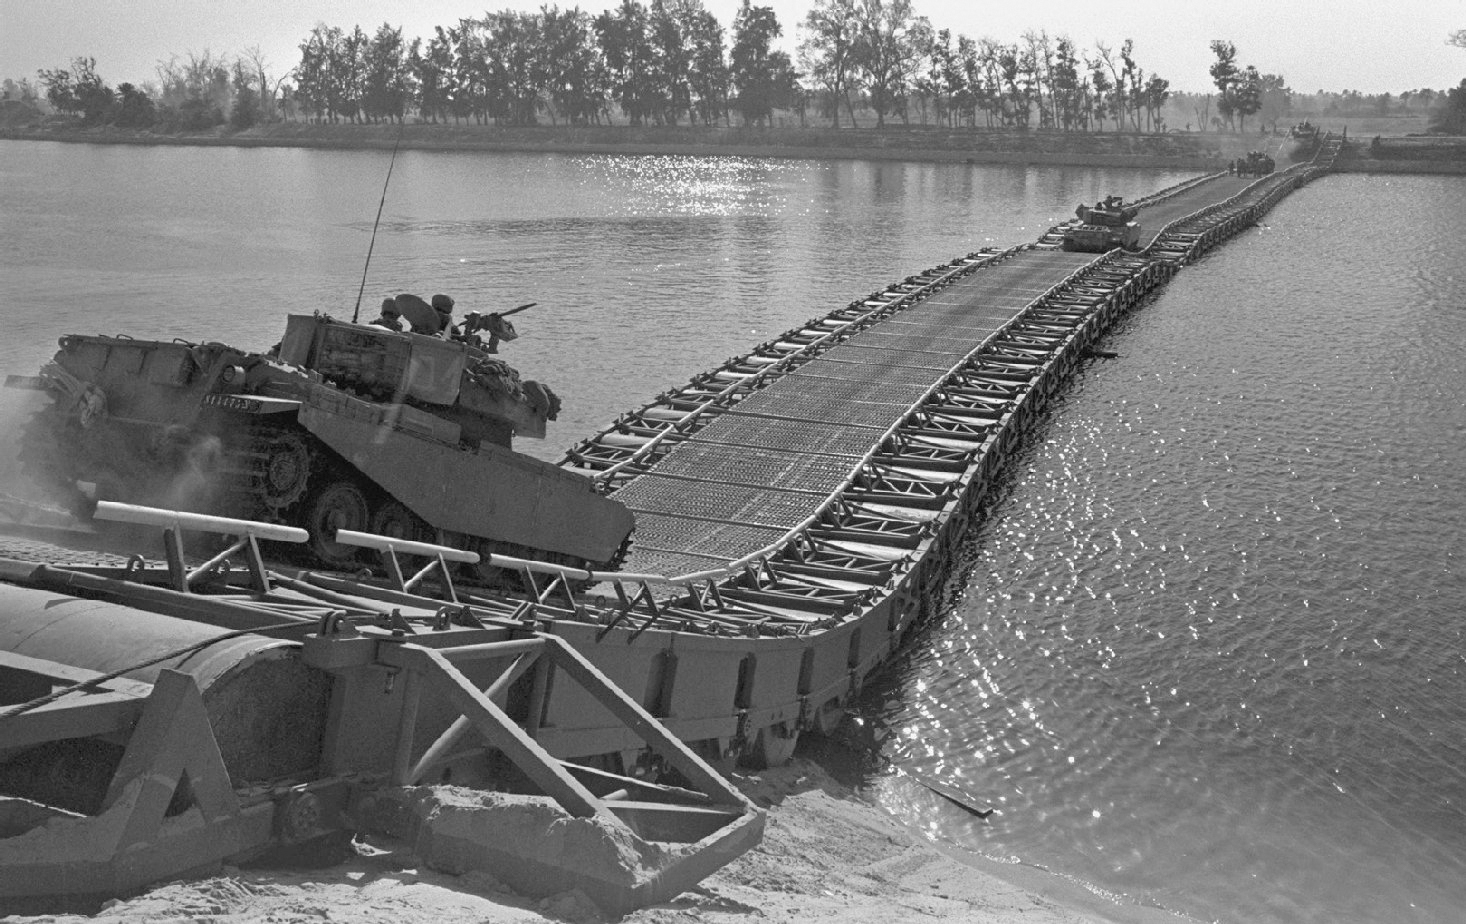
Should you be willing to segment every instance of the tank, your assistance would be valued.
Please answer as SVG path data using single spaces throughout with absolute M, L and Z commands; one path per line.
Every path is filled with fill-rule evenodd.
M 1138 215 L 1138 207 L 1125 204 L 1120 197 L 1110 196 L 1092 207 L 1082 204 L 1076 208 L 1076 218 L 1065 231 L 1062 246 L 1065 251 L 1104 253 L 1115 248 L 1135 249 L 1139 244 L 1140 226 L 1135 220 Z
M 512 450 L 514 436 L 541 438 L 561 407 L 550 388 L 526 379 L 485 349 L 473 330 L 458 341 L 347 322 L 320 314 L 288 316 L 283 339 L 265 354 L 213 342 L 155 341 L 119 336 L 68 335 L 37 377 L 9 376 L 6 385 L 45 390 L 54 400 L 35 415 L 22 435 L 20 459 L 27 473 L 82 514 L 97 498 L 300 526 L 312 534 L 303 554 L 313 563 L 335 568 L 357 568 L 361 550 L 334 542 L 335 529 L 344 528 L 582 566 L 610 567 L 620 558 L 634 522 L 630 510 L 595 491 L 590 479 Z M 495 574 L 486 567 L 473 576 L 489 581 Z
M 1275 160 L 1264 152 L 1252 151 L 1236 162 L 1236 168 L 1238 175 L 1264 176 L 1272 173 L 1275 168 Z

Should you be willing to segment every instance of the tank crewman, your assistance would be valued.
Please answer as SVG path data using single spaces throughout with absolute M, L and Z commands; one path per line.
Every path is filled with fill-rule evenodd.
M 399 332 L 403 331 L 403 325 L 400 313 L 393 298 L 389 297 L 383 300 L 379 317 L 372 321 L 370 325 L 380 327 Z
M 452 321 L 452 310 L 455 302 L 451 297 L 445 294 L 435 294 L 431 299 L 431 305 L 438 314 L 440 325 L 439 337 L 446 340 L 462 340 L 462 332 Z

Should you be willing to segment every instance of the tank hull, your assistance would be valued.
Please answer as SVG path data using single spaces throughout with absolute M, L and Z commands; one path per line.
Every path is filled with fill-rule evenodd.
M 1116 248 L 1134 249 L 1138 246 L 1140 229 L 1134 221 L 1117 227 L 1083 224 L 1065 231 L 1062 248 L 1067 251 L 1078 252 L 1103 253 Z

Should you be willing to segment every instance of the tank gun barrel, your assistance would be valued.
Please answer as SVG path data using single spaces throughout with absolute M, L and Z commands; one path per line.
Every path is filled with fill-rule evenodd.
M 496 319 L 501 319 L 535 306 L 537 302 L 531 302 L 503 312 L 470 312 L 465 315 L 464 334 L 472 333 L 480 330 L 489 329 L 496 323 Z

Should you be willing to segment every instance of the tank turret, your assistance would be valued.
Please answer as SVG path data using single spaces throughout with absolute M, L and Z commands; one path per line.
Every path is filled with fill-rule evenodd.
M 561 405 L 551 388 L 530 380 L 474 343 L 345 322 L 317 314 L 289 316 L 281 343 L 267 354 L 219 344 L 76 335 L 62 337 L 57 355 L 34 377 L 10 376 L 6 385 L 42 389 L 55 399 L 37 414 L 23 436 L 21 457 L 26 469 L 84 510 L 87 496 L 302 526 L 311 533 L 310 554 L 316 563 L 342 568 L 357 566 L 357 550 L 333 541 L 336 528 L 439 541 L 483 552 L 501 552 L 572 564 L 609 565 L 617 559 L 633 526 L 626 507 L 597 493 L 588 479 L 512 450 L 513 437 L 543 438 Z
M 1140 211 L 1134 204 L 1127 205 L 1119 196 L 1109 196 L 1092 206 L 1081 204 L 1076 209 L 1076 218 L 1064 232 L 1063 249 L 1067 251 L 1096 252 L 1103 253 L 1115 248 L 1134 249 L 1139 243 L 1140 225 L 1135 221 Z

